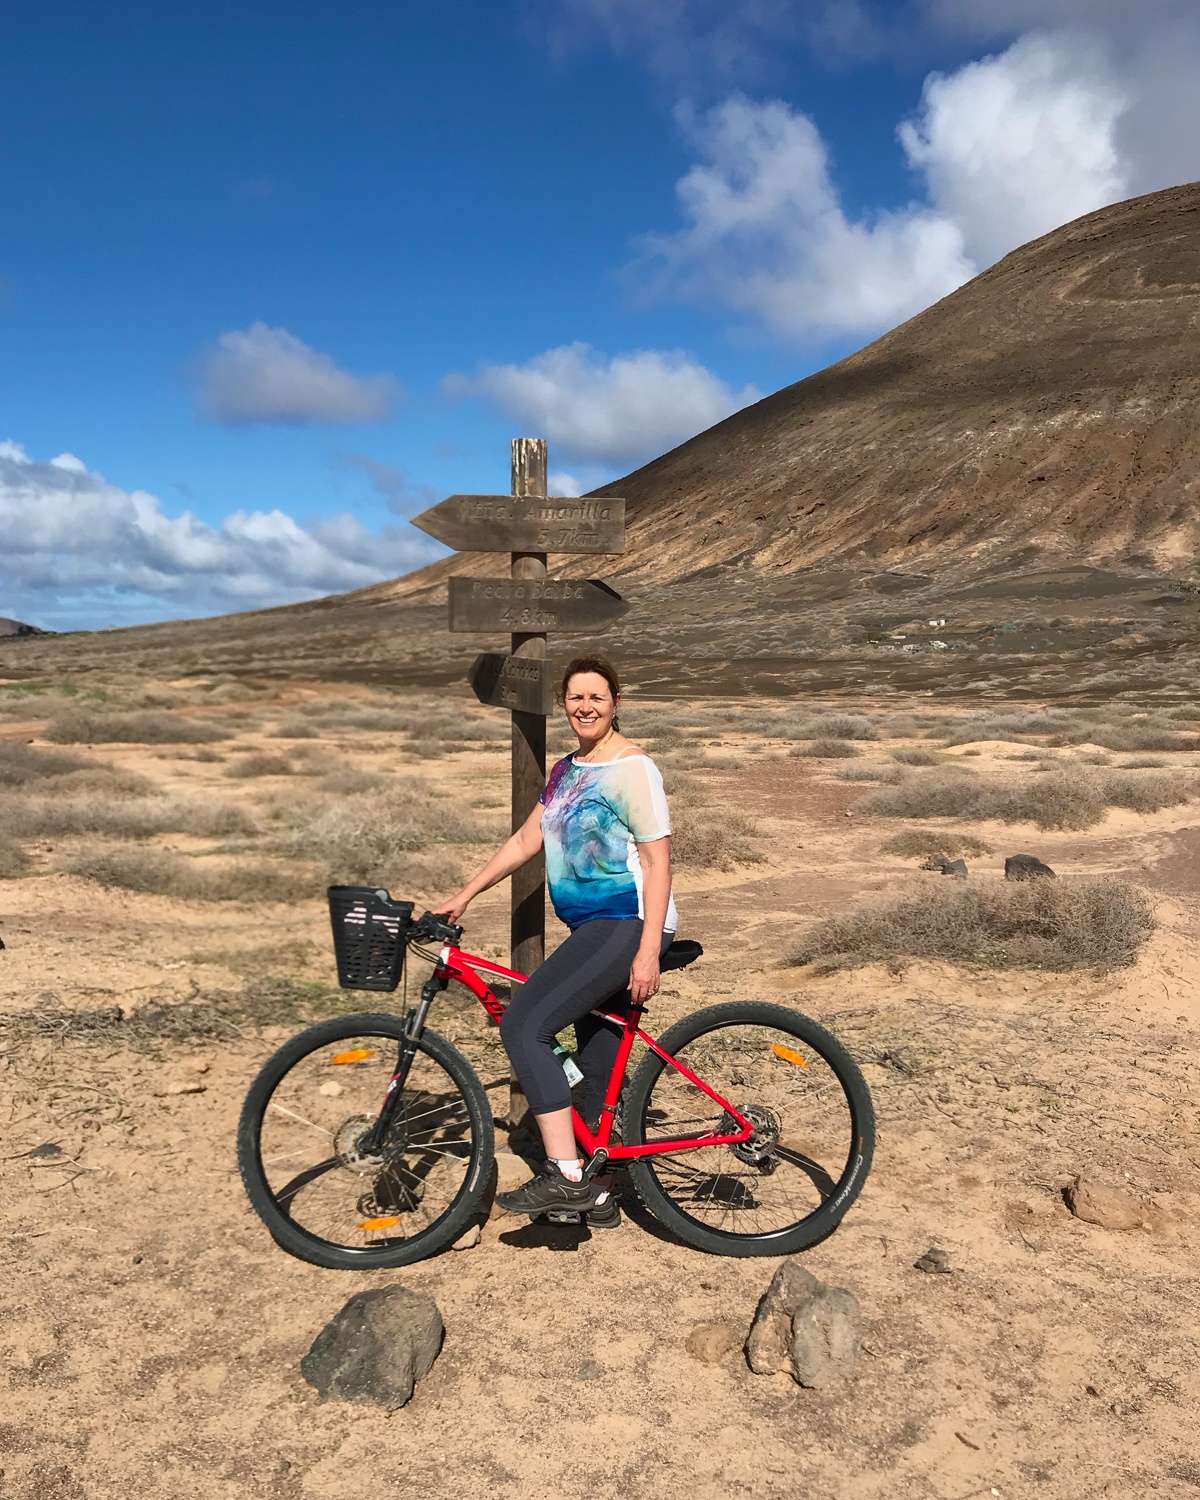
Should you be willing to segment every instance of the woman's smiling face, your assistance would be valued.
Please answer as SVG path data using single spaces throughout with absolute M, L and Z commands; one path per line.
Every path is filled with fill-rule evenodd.
M 597 672 L 581 672 L 573 675 L 568 682 L 565 697 L 565 707 L 570 725 L 582 744 L 595 745 L 610 732 L 619 704 L 619 696 L 615 699 L 607 680 Z

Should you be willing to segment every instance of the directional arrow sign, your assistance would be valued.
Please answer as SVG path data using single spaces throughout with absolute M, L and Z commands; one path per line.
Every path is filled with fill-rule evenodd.
M 484 653 L 476 657 L 467 675 L 467 679 L 481 703 L 531 714 L 549 716 L 554 712 L 554 686 L 550 662 L 543 659 L 514 657 L 503 653 Z
M 463 551 L 538 552 L 616 554 L 624 551 L 624 500 L 615 498 L 524 498 L 511 496 L 454 495 L 414 518 L 412 523 L 452 548 Z
M 449 579 L 450 630 L 464 632 L 504 631 L 521 633 L 564 632 L 587 632 L 606 626 L 628 610 L 628 604 L 617 592 L 599 580 L 484 578 L 456 576 Z

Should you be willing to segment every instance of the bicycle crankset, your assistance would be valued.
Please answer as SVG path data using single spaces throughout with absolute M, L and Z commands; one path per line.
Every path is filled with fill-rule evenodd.
M 782 1128 L 780 1119 L 774 1111 L 764 1105 L 748 1104 L 738 1106 L 741 1114 L 753 1124 L 754 1132 L 747 1141 L 730 1145 L 729 1149 L 740 1161 L 757 1168 L 765 1174 L 773 1172 L 779 1164 L 775 1154 Z M 732 1117 L 727 1114 L 721 1124 L 720 1133 L 734 1133 L 739 1127 Z

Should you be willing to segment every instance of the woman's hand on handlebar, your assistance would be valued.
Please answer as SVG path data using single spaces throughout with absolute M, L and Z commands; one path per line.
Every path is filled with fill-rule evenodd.
M 634 1005 L 643 1005 L 658 992 L 660 981 L 660 963 L 658 954 L 654 952 L 644 954 L 639 951 L 632 963 L 629 980 L 629 988 Z
M 459 919 L 473 897 L 465 896 L 461 891 L 452 897 L 439 901 L 430 904 L 428 910 L 430 914 L 444 918 L 449 924 L 458 925 Z

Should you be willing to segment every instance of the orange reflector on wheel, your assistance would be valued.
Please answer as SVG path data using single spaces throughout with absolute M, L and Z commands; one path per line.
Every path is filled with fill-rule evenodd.
M 383 1216 L 362 1221 L 356 1226 L 360 1231 L 369 1232 L 388 1229 L 400 1223 L 400 1216 Z
M 782 1059 L 799 1067 L 809 1068 L 809 1063 L 801 1054 L 792 1049 L 780 1044 L 772 1046 L 772 1051 Z
M 329 1065 L 350 1064 L 370 1059 L 377 1055 L 374 1049 L 361 1048 L 345 1051 L 337 1054 L 329 1059 Z

